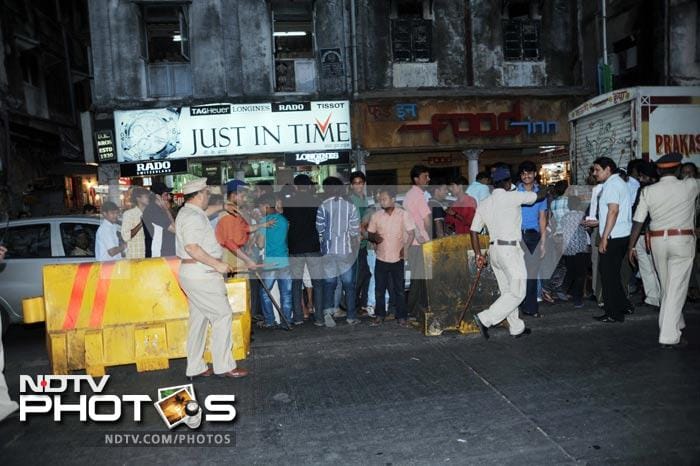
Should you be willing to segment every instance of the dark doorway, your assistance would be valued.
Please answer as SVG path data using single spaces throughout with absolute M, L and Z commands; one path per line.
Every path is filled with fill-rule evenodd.
M 438 168 L 430 167 L 429 171 L 431 179 L 440 179 L 448 183 L 452 179 L 461 175 L 459 166 L 454 167 L 442 167 Z

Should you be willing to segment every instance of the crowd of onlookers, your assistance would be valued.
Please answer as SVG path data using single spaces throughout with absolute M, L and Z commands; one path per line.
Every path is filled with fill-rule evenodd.
M 252 308 L 262 327 L 273 328 L 286 321 L 297 326 L 309 320 L 318 326 L 333 327 L 342 316 L 350 326 L 361 322 L 360 317 L 369 316 L 374 326 L 394 317 L 402 327 L 420 316 L 428 307 L 424 258 L 420 245 L 428 241 L 455 234 L 468 234 L 478 204 L 491 194 L 490 172 L 481 172 L 471 184 L 462 176 L 448 180 L 431 179 L 429 167 L 417 165 L 410 171 L 411 187 L 404 194 L 394 186 L 367 186 L 365 174 L 356 170 L 346 182 L 332 175 L 316 186 L 306 174 L 297 175 L 292 185 L 277 187 L 264 183 L 253 185 L 233 179 L 219 193 L 213 192 L 206 212 L 217 238 L 226 251 L 225 259 L 234 269 L 250 274 Z M 618 168 L 611 159 L 602 158 L 587 180 L 591 190 L 570 190 L 566 181 L 555 183 L 546 199 L 522 208 L 522 236 L 528 273 L 527 294 L 519 309 L 527 316 L 540 317 L 540 303 L 569 299 L 577 309 L 583 306 L 585 296 L 593 295 L 602 308 L 606 296 L 629 313 L 634 312 L 628 295 L 635 291 L 638 273 L 641 277 L 647 305 L 659 306 L 658 281 L 643 243 L 639 243 L 639 273 L 624 259 L 616 269 L 619 254 L 599 254 L 601 242 L 611 251 L 618 249 L 613 238 L 628 236 L 640 188 L 659 179 L 653 163 L 634 159 L 625 169 Z M 124 211 L 118 224 L 120 208 L 108 201 L 100 208 L 104 219 L 96 235 L 95 252 L 97 260 L 132 259 L 175 255 L 174 220 L 177 214 L 169 187 L 157 182 L 149 190 L 135 186 L 130 193 L 130 208 Z M 608 204 L 600 195 L 603 184 L 626 192 L 609 240 L 602 240 Z M 524 161 L 513 172 L 517 191 L 540 191 L 538 167 L 532 162 Z M 598 261 L 614 261 L 600 270 L 619 271 L 624 297 L 603 291 L 616 280 L 598 273 Z M 687 163 L 683 170 L 684 176 L 695 176 L 695 166 Z M 410 270 L 409 291 L 405 294 L 406 262 Z M 603 189 L 603 197 L 614 195 L 615 189 Z M 284 315 L 276 318 L 275 309 Z M 492 170 L 506 165 L 497 163 Z

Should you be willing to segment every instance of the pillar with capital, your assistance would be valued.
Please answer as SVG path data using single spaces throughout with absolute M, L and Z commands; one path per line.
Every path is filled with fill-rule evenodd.
M 353 163 L 357 170 L 361 171 L 366 174 L 366 159 L 369 155 L 368 151 L 361 149 L 354 149 L 351 155 Z
M 479 157 L 483 150 L 479 149 L 469 149 L 463 151 L 464 156 L 468 159 L 468 180 L 470 184 L 474 182 L 478 173 L 479 165 Z

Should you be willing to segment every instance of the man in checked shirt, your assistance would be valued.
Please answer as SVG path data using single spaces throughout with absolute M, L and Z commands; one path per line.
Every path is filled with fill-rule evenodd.
M 336 325 L 332 315 L 335 307 L 334 294 L 338 278 L 340 278 L 346 298 L 347 312 L 347 323 L 351 325 L 360 324 L 356 311 L 355 275 L 353 271 L 353 265 L 356 259 L 359 247 L 360 220 L 358 211 L 354 205 L 343 197 L 344 189 L 342 181 L 336 177 L 328 177 L 323 182 L 324 194 L 326 198 L 317 210 L 316 227 L 320 238 L 324 272 L 323 301 L 324 320 L 326 327 L 332 327 Z

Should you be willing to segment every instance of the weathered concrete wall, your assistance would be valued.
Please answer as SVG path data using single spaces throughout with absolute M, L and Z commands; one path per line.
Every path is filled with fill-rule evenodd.
M 175 101 L 184 102 L 198 102 L 235 97 L 248 100 L 264 98 L 268 100 L 273 93 L 273 55 L 271 15 L 269 2 L 262 0 L 197 0 L 189 4 L 192 79 L 193 95 L 181 98 L 149 98 L 147 86 L 147 63 L 140 57 L 141 43 L 138 4 L 127 0 L 88 0 L 90 17 L 95 83 L 94 101 L 98 109 L 108 109 L 113 106 L 130 107 L 149 105 L 157 106 Z M 319 94 L 332 96 L 345 95 L 349 90 L 352 66 L 349 39 L 350 17 L 346 0 L 328 0 L 316 3 L 316 38 L 317 52 L 325 48 L 339 48 L 343 57 L 343 75 L 329 79 L 319 79 Z
M 244 2 L 237 2 L 238 9 L 240 36 L 240 45 L 242 65 L 242 74 L 243 94 L 251 96 L 261 96 L 270 94 L 272 90 L 272 32 L 271 16 L 265 1 L 250 1 Z
M 327 0 L 322 2 L 316 2 L 316 15 L 315 34 L 317 51 L 318 75 L 320 93 L 328 95 L 340 95 L 346 92 L 348 85 L 349 71 L 352 65 L 352 57 L 348 56 L 351 52 L 351 48 L 345 46 L 349 43 L 349 17 L 344 0 Z M 343 75 L 335 76 L 325 71 L 321 62 L 321 53 L 323 49 L 340 49 L 343 65 Z
M 467 41 L 465 28 L 466 22 L 465 14 L 466 10 L 465 0 L 435 0 L 433 6 L 435 14 L 433 38 L 433 48 L 434 58 L 437 63 L 438 85 L 442 87 L 466 86 L 466 45 Z
M 378 90 L 391 88 L 392 81 L 391 72 L 392 61 L 391 50 L 390 19 L 390 2 L 386 1 L 364 0 L 356 0 L 358 31 L 358 61 L 361 65 L 359 73 L 360 77 L 360 90 Z
M 503 59 L 500 2 L 494 2 L 486 0 L 476 0 L 471 2 L 472 22 L 472 34 L 473 42 L 472 49 L 474 68 L 475 85 L 482 87 L 496 87 L 502 85 L 503 77 L 503 71 L 502 67 Z
M 365 0 L 358 3 L 359 23 L 362 29 L 362 41 L 360 47 L 364 72 L 363 77 L 364 90 L 379 90 L 400 87 L 423 87 L 456 88 L 467 87 L 469 71 L 473 71 L 475 87 L 557 87 L 578 85 L 581 79 L 578 70 L 577 0 L 544 0 L 541 6 L 542 24 L 540 40 L 541 60 L 508 62 L 504 61 L 501 2 L 489 0 L 433 0 L 433 63 L 425 66 L 426 70 L 419 70 L 420 64 L 403 65 L 391 62 L 390 2 L 376 2 Z M 471 34 L 466 24 L 471 23 Z
M 700 85 L 700 64 L 698 50 L 700 46 L 697 42 L 699 22 L 698 17 L 700 5 L 696 0 L 671 2 L 670 17 L 671 28 L 669 40 L 670 50 L 669 58 L 670 62 L 670 85 Z
M 228 15 L 229 11 L 225 10 L 220 0 L 197 0 L 190 6 L 190 22 L 195 27 L 190 27 L 192 76 L 193 84 L 193 97 L 198 98 L 205 98 L 211 96 L 224 96 L 227 90 L 226 81 L 225 51 L 226 45 L 223 34 L 224 30 L 224 14 Z
M 578 58 L 577 28 L 576 15 L 576 2 L 571 0 L 547 0 L 542 11 L 542 25 L 540 41 L 541 52 L 546 64 L 544 81 L 543 85 L 556 86 L 573 85 L 578 79 L 574 72 Z

